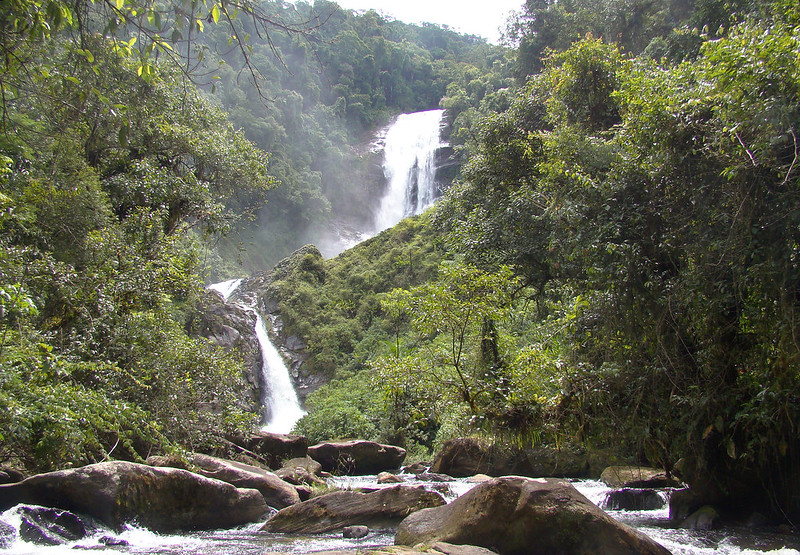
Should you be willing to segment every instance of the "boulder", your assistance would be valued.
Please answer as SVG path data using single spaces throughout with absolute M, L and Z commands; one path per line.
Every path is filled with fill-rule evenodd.
M 615 510 L 638 511 L 655 510 L 663 508 L 667 503 L 666 498 L 659 492 L 653 489 L 646 489 L 624 488 L 619 490 L 615 490 L 607 493 L 602 506 L 607 510 Z
M 300 501 L 299 494 L 293 486 L 273 473 L 258 467 L 201 454 L 193 454 L 190 458 L 191 463 L 196 467 L 194 471 L 203 476 L 229 483 L 238 488 L 250 488 L 258 490 L 262 494 L 268 506 L 280 509 Z M 175 466 L 172 459 L 163 460 L 153 457 L 148 459 L 148 463 L 155 463 L 154 466 Z
M 417 462 L 410 465 L 403 467 L 401 472 L 405 474 L 421 474 L 426 472 L 430 469 L 430 464 L 421 462 Z
M 394 543 L 408 546 L 439 541 L 457 544 L 477 545 L 504 554 L 627 554 L 669 555 L 669 551 L 643 534 L 626 525 L 616 521 L 582 495 L 566 481 L 554 479 L 537 479 L 512 476 L 495 479 L 481 484 L 447 505 L 415 512 L 402 521 L 398 528 Z
M 20 472 L 12 468 L 2 467 L 0 470 L 0 484 L 11 483 L 19 482 L 23 480 L 25 476 Z
M 358 539 L 366 537 L 369 533 L 369 528 L 366 526 L 348 526 L 343 528 L 342 532 L 343 538 L 352 539 Z
M 316 461 L 309 457 L 302 457 L 288 460 L 284 462 L 283 467 L 276 471 L 276 475 L 285 481 L 296 486 L 303 485 L 322 485 L 326 482 L 317 475 L 322 471 L 321 465 Z
M 260 520 L 269 510 L 263 496 L 255 489 L 240 489 L 230 484 L 176 468 L 157 468 L 146 465 L 120 461 L 113 461 L 33 476 L 14 484 L 0 485 L 0 512 L 20 503 L 58 508 L 91 516 L 117 531 L 127 522 L 132 521 L 159 532 L 179 530 L 208 529 L 232 527 Z
M 718 528 L 722 525 L 719 513 L 713 507 L 706 505 L 695 511 L 681 523 L 681 528 L 684 528 L 692 530 L 701 530 L 706 531 Z
M 611 488 L 656 488 L 677 487 L 680 483 L 674 478 L 667 475 L 665 471 L 660 469 L 637 466 L 610 466 L 603 470 L 599 479 Z
M 351 440 L 336 442 L 325 442 L 308 448 L 308 455 L 322 465 L 323 470 L 343 474 L 376 474 L 380 472 L 398 469 L 406 455 L 406 451 L 399 447 L 363 440 Z
M 567 445 L 559 448 L 544 446 L 522 449 L 489 444 L 474 438 L 456 438 L 446 442 L 436 456 L 430 472 L 446 474 L 457 477 L 467 477 L 477 474 L 486 474 L 492 476 L 517 475 L 532 477 L 554 477 L 575 478 L 588 476 L 590 468 L 588 454 L 581 448 Z
M 90 533 L 91 525 L 88 529 L 80 517 L 68 511 L 42 507 L 23 507 L 20 511 L 20 524 L 19 533 L 22 540 L 39 545 L 60 545 L 87 537 Z
M 286 434 L 278 434 L 266 432 L 258 432 L 245 437 L 228 437 L 229 441 L 236 446 L 251 453 L 272 469 L 280 469 L 283 465 L 283 460 L 306 457 L 308 448 L 308 442 L 305 436 Z
M 405 481 L 398 476 L 389 472 L 382 472 L 377 475 L 377 484 L 395 484 L 402 483 Z
M 11 547 L 16 539 L 17 533 L 15 528 L 9 524 L 1 520 L 0 521 L 0 549 L 7 549 Z
M 301 533 L 312 534 L 336 531 L 348 526 L 360 525 L 376 528 L 394 527 L 401 520 L 410 514 L 421 509 L 444 505 L 444 499 L 438 494 L 427 491 L 421 486 L 413 487 L 397 485 L 367 493 L 360 493 L 352 491 L 337 491 L 311 499 L 281 510 L 270 518 L 263 527 L 264 531 L 279 533 Z
M 456 477 L 467 477 L 477 474 L 490 474 L 492 471 L 488 444 L 473 438 L 456 438 L 447 441 L 436 455 L 430 470 L 431 472 L 447 474 Z

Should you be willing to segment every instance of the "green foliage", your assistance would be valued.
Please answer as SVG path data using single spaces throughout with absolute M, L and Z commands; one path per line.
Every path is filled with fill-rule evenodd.
M 727 29 L 721 39 L 703 44 L 695 61 L 662 68 L 651 59 L 622 60 L 615 48 L 589 38 L 544 60 L 544 72 L 516 97 L 507 113 L 488 119 L 462 184 L 452 190 L 437 213 L 436 224 L 448 233 L 447 245 L 487 269 L 513 263 L 533 289 L 520 291 L 520 303 L 532 292 L 536 307 L 513 327 L 515 383 L 511 390 L 544 412 L 521 419 L 522 423 L 546 422 L 557 436 L 569 435 L 595 445 L 605 441 L 639 458 L 669 468 L 681 455 L 691 462 L 691 482 L 724 497 L 755 496 L 778 515 L 797 511 L 797 420 L 796 309 L 798 201 L 796 194 L 798 155 L 797 124 L 800 98 L 796 27 L 780 15 L 766 22 L 744 22 Z

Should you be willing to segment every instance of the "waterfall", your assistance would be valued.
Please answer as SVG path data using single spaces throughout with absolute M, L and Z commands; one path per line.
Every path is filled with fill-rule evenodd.
M 283 434 L 290 433 L 297 421 L 306 414 L 301 407 L 288 370 L 280 354 L 270 339 L 262 317 L 254 305 L 236 303 L 240 308 L 254 314 L 255 318 L 254 330 L 260 349 L 262 361 L 262 389 L 263 393 L 261 401 L 264 408 L 262 431 Z M 241 278 L 211 285 L 207 288 L 219 293 L 226 302 L 241 283 Z
M 440 132 L 444 110 L 431 110 L 427 111 L 400 115 L 386 131 L 384 151 L 384 172 L 387 178 L 388 186 L 376 215 L 376 231 L 382 231 L 398 223 L 402 218 L 420 213 L 434 202 L 438 195 L 435 179 L 436 162 L 435 158 L 437 150 L 446 144 L 441 141 Z
M 262 358 L 262 372 L 265 394 L 262 400 L 264 407 L 264 423 L 262 430 L 268 432 L 284 434 L 291 432 L 296 422 L 306 414 L 301 407 L 288 370 L 280 354 L 269 338 L 266 327 L 261 316 L 255 309 L 251 308 L 256 318 L 255 331 L 260 347 Z

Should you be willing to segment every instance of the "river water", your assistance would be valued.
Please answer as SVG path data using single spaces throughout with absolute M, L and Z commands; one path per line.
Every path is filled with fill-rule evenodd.
M 89 538 L 63 546 L 45 547 L 31 544 L 18 540 L 2 553 L 17 555 L 75 555 L 76 548 L 111 553 L 181 555 L 262 555 L 266 552 L 309 553 L 325 550 L 365 549 L 393 544 L 394 530 L 372 531 L 366 538 L 354 540 L 343 539 L 341 534 L 324 534 L 311 536 L 289 535 L 260 532 L 261 522 L 236 529 L 192 533 L 180 535 L 160 535 L 144 529 L 131 527 L 119 534 L 101 528 Z M 704 532 L 675 529 L 670 526 L 667 508 L 650 511 L 607 511 L 615 518 L 639 529 L 666 547 L 675 555 L 721 554 L 726 555 L 800 555 L 800 537 L 775 531 L 728 528 Z M 474 486 L 463 479 L 450 482 L 420 482 L 411 475 L 403 475 L 409 484 L 421 485 L 443 494 L 448 503 Z M 583 480 L 573 482 L 577 489 L 593 502 L 601 505 L 609 488 L 600 482 Z M 331 485 L 343 488 L 377 487 L 375 476 L 331 478 Z M 19 529 L 18 508 L 13 508 L 0 515 L 1 520 Z M 109 538 L 126 542 L 127 546 L 107 547 L 102 544 Z

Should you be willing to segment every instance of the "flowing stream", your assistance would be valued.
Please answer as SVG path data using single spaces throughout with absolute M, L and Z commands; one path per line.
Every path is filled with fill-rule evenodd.
M 290 433 L 296 422 L 306 414 L 300 404 L 288 369 L 282 357 L 270 339 L 263 318 L 254 305 L 237 302 L 239 307 L 254 314 L 255 322 L 254 331 L 260 348 L 262 360 L 262 381 L 264 394 L 261 401 L 264 408 L 263 425 L 262 430 L 267 432 L 285 434 Z M 226 302 L 242 282 L 241 278 L 211 285 L 208 287 L 219 293 Z
M 0 552 L 16 555 L 57 555 L 74 554 L 76 549 L 90 549 L 94 551 L 139 554 L 190 555 L 262 555 L 266 552 L 307 553 L 326 550 L 361 550 L 394 544 L 394 530 L 374 530 L 364 539 L 344 539 L 341 534 L 297 535 L 274 534 L 260 531 L 261 523 L 233 529 L 190 533 L 179 535 L 160 535 L 147 530 L 130 526 L 120 534 L 100 527 L 91 537 L 66 545 L 50 547 L 31 544 L 18 540 L 6 550 Z M 608 511 L 611 516 L 642 531 L 666 547 L 675 555 L 759 555 L 767 553 L 771 555 L 800 555 L 800 538 L 767 530 L 758 530 L 727 528 L 711 531 L 692 531 L 673 528 L 669 522 L 667 508 L 650 511 Z M 468 491 L 473 485 L 462 479 L 449 482 L 418 481 L 414 475 L 401 475 L 408 484 L 420 485 L 442 494 L 448 502 Z M 601 506 L 609 488 L 600 482 L 588 480 L 573 481 L 573 485 L 591 501 Z M 376 476 L 332 477 L 330 484 L 341 488 L 384 487 L 376 484 Z M 19 529 L 19 506 L 0 514 L 1 520 Z M 128 545 L 112 547 L 104 546 L 108 539 L 125 541 Z

